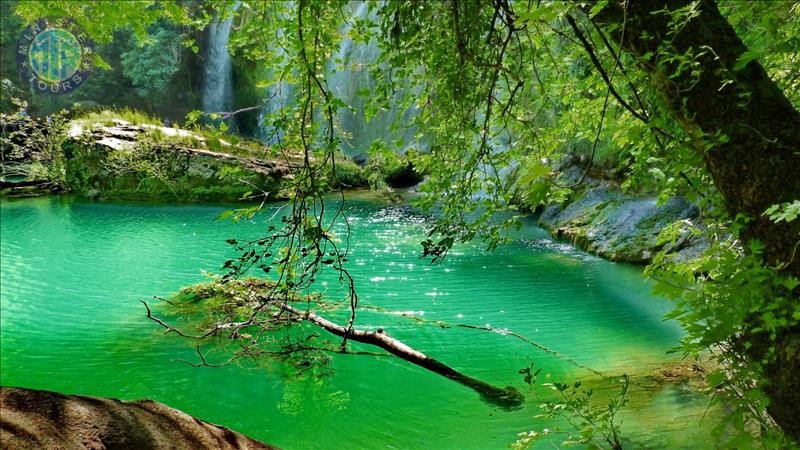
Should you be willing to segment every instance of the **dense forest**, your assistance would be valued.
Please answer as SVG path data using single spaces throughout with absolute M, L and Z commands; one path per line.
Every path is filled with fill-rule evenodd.
M 795 1 L 698 0 L 598 1 L 478 0 L 324 0 L 32 1 L 0 2 L 0 183 L 2 222 L 2 407 L 0 439 L 8 448 L 160 448 L 262 448 L 253 438 L 286 448 L 526 448 L 547 446 L 589 448 L 796 448 L 800 439 L 800 5 Z M 45 419 L 42 402 L 94 411 L 91 420 L 117 432 L 96 432 L 96 443 L 69 440 L 83 432 L 73 418 Z M 181 413 L 154 401 L 137 413 L 117 411 L 131 405 L 82 395 L 134 400 L 152 398 L 232 429 L 168 418 Z

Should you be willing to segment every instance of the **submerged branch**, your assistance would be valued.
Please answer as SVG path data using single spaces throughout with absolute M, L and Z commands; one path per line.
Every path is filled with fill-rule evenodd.
M 339 325 L 309 311 L 303 311 L 284 303 L 280 305 L 281 309 L 316 325 L 334 335 L 354 341 L 379 347 L 400 358 L 453 380 L 474 390 L 486 401 L 508 409 L 519 408 L 523 401 L 523 396 L 514 388 L 510 386 L 503 388 L 497 387 L 471 377 L 464 374 L 390 336 L 381 330 L 377 331 L 365 331 Z
M 500 388 L 464 374 L 392 337 L 380 329 L 375 331 L 356 330 L 351 324 L 339 325 L 312 312 L 294 307 L 284 300 L 278 300 L 269 293 L 262 293 L 249 298 L 250 306 L 260 305 L 256 308 L 262 310 L 269 305 L 269 322 L 274 323 L 283 320 L 308 322 L 340 338 L 374 346 L 388 352 L 388 354 L 362 351 L 351 352 L 341 347 L 337 350 L 315 347 L 313 349 L 334 353 L 377 356 L 395 356 L 455 381 L 476 391 L 483 400 L 506 409 L 520 408 L 524 399 L 521 393 L 511 386 Z M 249 321 L 239 322 L 217 323 L 208 331 L 201 335 L 193 335 L 185 333 L 153 315 L 147 302 L 142 301 L 147 311 L 147 318 L 157 323 L 168 332 L 173 332 L 181 336 L 196 339 L 203 339 L 224 331 L 231 334 L 233 339 L 243 327 L 258 325 L 265 326 L 266 322 L 255 321 L 255 313 Z M 228 364 L 243 355 L 235 355 L 229 360 L 221 364 L 213 364 L 208 362 L 197 346 L 196 350 L 200 358 L 200 363 L 183 362 L 196 366 L 217 367 Z M 298 350 L 297 346 L 281 352 L 258 351 L 259 355 L 285 355 Z M 230 295 L 230 292 L 219 293 L 215 295 Z M 304 346 L 303 350 L 312 349 Z
M 508 329 L 500 329 L 491 327 L 459 323 L 453 323 L 440 320 L 431 320 L 418 317 L 404 313 L 398 313 L 376 306 L 360 306 L 360 308 L 387 314 L 398 315 L 407 319 L 426 324 L 432 324 L 444 328 L 463 328 L 491 332 L 514 337 L 523 341 L 539 349 L 573 365 L 574 366 L 583 369 L 606 379 L 608 376 L 598 371 L 578 362 L 573 359 L 539 343 L 523 335 Z
M 191 338 L 196 339 L 201 339 L 201 336 L 191 335 L 184 333 L 180 330 L 169 325 L 162 320 L 152 315 L 152 313 L 148 303 L 143 300 L 139 300 L 146 307 L 147 318 L 159 324 L 165 329 L 165 333 L 173 332 L 183 337 Z

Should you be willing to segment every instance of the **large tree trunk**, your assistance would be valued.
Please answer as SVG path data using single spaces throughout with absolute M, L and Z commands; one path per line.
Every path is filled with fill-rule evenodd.
M 650 75 L 655 88 L 669 104 L 673 115 L 692 138 L 731 214 L 745 214 L 753 219 L 742 234 L 744 240 L 759 239 L 764 245 L 764 261 L 771 267 L 783 266 L 782 271 L 788 275 L 800 276 L 800 255 L 795 256 L 795 247 L 800 237 L 800 221 L 774 223 L 762 214 L 770 206 L 800 198 L 800 115 L 758 62 L 752 61 L 739 71 L 732 70 L 746 48 L 713 1 L 700 1 L 699 14 L 675 35 L 670 35 L 669 15 L 655 12 L 661 10 L 673 11 L 691 4 L 689 0 L 652 0 L 630 1 L 613 0 L 593 20 L 611 32 L 624 49 L 635 56 Z M 800 332 L 791 329 L 776 339 L 778 358 L 765 369 L 771 381 L 768 391 L 771 401 L 768 410 L 784 431 L 796 439 L 800 438 Z M 696 55 L 705 52 L 696 58 L 703 70 L 699 76 L 684 72 L 675 77 L 678 62 L 666 59 L 670 55 Z M 702 136 L 712 136 L 718 133 L 727 137 L 709 148 L 705 148 Z M 734 83 L 725 83 L 733 77 Z

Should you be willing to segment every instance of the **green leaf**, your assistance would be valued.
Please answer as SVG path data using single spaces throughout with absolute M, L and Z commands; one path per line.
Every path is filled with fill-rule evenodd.
M 752 240 L 748 242 L 748 247 L 750 251 L 751 254 L 755 255 L 759 255 L 763 252 L 764 248 L 764 244 L 759 240 L 755 239 Z
M 234 212 L 233 210 L 226 210 L 219 214 L 215 219 L 215 220 L 220 221 L 222 221 L 227 219 L 233 216 Z
M 92 65 L 97 68 L 104 70 L 111 70 L 112 66 L 105 61 L 99 54 L 93 52 L 92 57 Z
M 746 67 L 750 62 L 760 57 L 760 54 L 757 50 L 749 49 L 743 53 L 738 57 L 736 62 L 733 68 L 734 71 L 739 71 Z
M 590 9 L 589 16 L 591 18 L 595 17 L 598 13 L 602 11 L 608 4 L 608 0 L 600 0 Z

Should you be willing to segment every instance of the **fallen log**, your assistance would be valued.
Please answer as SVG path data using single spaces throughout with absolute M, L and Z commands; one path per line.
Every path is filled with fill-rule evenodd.
M 466 375 L 392 337 L 382 330 L 369 331 L 350 329 L 330 321 L 309 311 L 298 310 L 290 305 L 284 303 L 280 305 L 281 309 L 299 318 L 312 323 L 334 335 L 361 343 L 377 346 L 402 359 L 453 380 L 476 391 L 483 400 L 506 409 L 515 409 L 521 407 L 524 399 L 521 393 L 511 386 L 500 388 Z
M 524 401 L 524 396 L 512 386 L 498 387 L 464 374 L 392 337 L 381 329 L 374 331 L 361 330 L 340 325 L 310 311 L 296 308 L 285 299 L 274 298 L 268 292 L 271 285 L 268 281 L 252 278 L 244 280 L 233 280 L 221 285 L 215 282 L 197 285 L 180 292 L 193 303 L 210 298 L 228 299 L 227 305 L 252 308 L 249 320 L 237 322 L 223 320 L 201 334 L 188 334 L 154 316 L 147 302 L 141 300 L 147 311 L 147 318 L 157 323 L 166 330 L 187 338 L 202 340 L 211 336 L 216 336 L 222 332 L 231 333 L 232 339 L 243 336 L 240 332 L 250 326 L 263 326 L 267 322 L 276 323 L 288 320 L 292 322 L 302 321 L 307 322 L 341 338 L 377 347 L 399 358 L 457 382 L 474 390 L 485 402 L 507 409 L 519 409 Z M 198 348 L 198 353 L 202 361 L 202 366 L 219 366 L 214 364 L 208 364 Z M 255 319 L 260 312 L 263 316 L 265 323 Z M 234 357 L 221 365 L 227 364 L 238 357 Z M 171 306 L 176 303 L 168 302 Z

